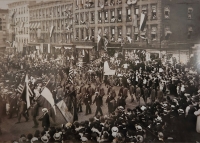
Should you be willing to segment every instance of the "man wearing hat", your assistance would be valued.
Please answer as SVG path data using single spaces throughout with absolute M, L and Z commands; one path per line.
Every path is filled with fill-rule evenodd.
M 39 106 L 36 100 L 33 100 L 33 103 L 31 109 L 31 113 L 33 117 L 33 120 L 34 124 L 33 128 L 37 128 L 38 127 L 38 123 L 36 119 L 37 115 L 38 117 L 39 111 Z
M 86 106 L 86 111 L 85 115 L 91 114 L 91 109 L 90 104 L 91 106 L 91 100 L 89 96 L 90 95 L 86 93 L 85 97 L 84 102 Z
M 46 108 L 44 108 L 42 109 L 43 115 L 39 120 L 40 121 L 42 121 L 42 126 L 46 132 L 50 126 L 50 122 L 49 118 L 48 109 Z
M 95 96 L 96 95 L 94 100 L 93 103 L 93 105 L 96 101 L 96 106 L 97 106 L 95 114 L 95 117 L 98 113 L 99 111 L 102 117 L 103 115 L 101 107 L 103 102 L 102 100 L 102 96 L 99 95 L 99 92 L 95 92 Z

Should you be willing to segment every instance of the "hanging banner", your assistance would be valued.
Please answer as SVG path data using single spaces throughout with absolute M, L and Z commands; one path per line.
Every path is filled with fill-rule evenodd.
M 48 53 L 50 53 L 50 44 L 48 44 Z

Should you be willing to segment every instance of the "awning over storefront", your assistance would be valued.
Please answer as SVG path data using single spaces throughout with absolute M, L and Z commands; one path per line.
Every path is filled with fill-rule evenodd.
M 93 49 L 95 47 L 93 46 L 76 46 L 77 49 Z

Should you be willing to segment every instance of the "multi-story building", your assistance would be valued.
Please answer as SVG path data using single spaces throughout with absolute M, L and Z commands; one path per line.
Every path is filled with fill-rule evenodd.
M 162 30 L 162 35 L 164 35 L 162 40 L 162 51 L 165 51 L 168 58 L 174 57 L 178 62 L 185 63 L 188 61 L 191 53 L 191 47 L 193 47 L 200 42 L 200 32 L 199 34 L 200 28 L 200 8 L 199 10 L 200 1 L 198 0 L 163 0 L 162 3 L 162 14 L 163 12 L 162 20 L 162 24 L 163 26 L 161 32 Z
M 73 13 L 72 15 L 73 9 L 73 1 L 69 0 L 61 0 L 59 1 L 50 1 L 42 2 L 30 5 L 29 7 L 30 15 L 30 36 L 29 45 L 33 47 L 32 48 L 34 51 L 36 49 L 43 53 L 58 53 L 62 47 L 63 50 L 64 49 L 72 49 L 73 45 L 72 43 L 73 39 Z
M 114 54 L 115 51 L 123 50 L 125 55 L 130 58 L 135 58 L 129 56 L 136 55 L 137 51 L 144 56 L 145 50 L 150 53 L 155 52 L 159 53 L 161 37 L 161 17 L 162 13 L 161 6 L 161 1 L 155 0 L 135 0 L 133 1 L 127 0 L 74 0 L 74 33 L 75 39 L 74 43 L 77 49 L 82 49 L 76 51 L 79 51 L 79 57 L 82 57 L 83 50 L 90 54 L 90 58 L 92 59 L 96 53 L 95 54 L 95 49 L 97 49 L 98 35 L 103 39 L 105 46 L 110 54 Z
M 6 44 L 8 33 L 7 24 L 8 10 L 6 9 L 0 9 L 0 51 L 6 50 L 4 49 L 7 47 L 9 47 L 9 44 Z
M 34 1 L 18 1 L 20 2 L 16 2 L 10 3 L 8 4 L 9 12 L 9 21 L 11 32 L 8 34 L 10 34 L 9 39 L 11 41 L 14 43 L 14 47 L 17 48 L 17 51 L 22 52 L 25 46 L 27 46 L 29 39 L 29 7 L 28 9 L 29 4 L 37 3 Z

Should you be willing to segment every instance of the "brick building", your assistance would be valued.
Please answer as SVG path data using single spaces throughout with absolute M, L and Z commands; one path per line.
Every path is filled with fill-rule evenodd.
M 162 1 L 162 9 L 163 13 L 162 20 L 162 26 L 163 24 L 162 31 L 163 38 L 162 45 L 162 51 L 166 52 L 166 55 L 168 55 L 168 58 L 172 56 L 178 61 L 185 63 L 189 60 L 189 57 L 192 51 L 191 52 L 191 47 L 192 47 L 200 42 L 200 32 L 199 34 L 200 28 L 200 11 L 199 7 L 200 3 L 200 0 L 166 0 Z
M 18 1 L 20 2 L 16 2 L 10 3 L 8 4 L 9 14 L 9 26 L 11 30 L 12 31 L 8 34 L 10 35 L 9 38 L 10 41 L 13 41 L 13 46 L 18 49 L 16 50 L 19 51 L 23 51 L 24 47 L 28 44 L 29 38 L 29 7 L 28 9 L 29 4 L 37 3 L 34 1 Z
M 98 34 L 102 38 L 108 42 L 106 45 L 108 51 L 112 54 L 116 51 L 120 51 L 123 49 L 125 55 L 130 56 L 133 51 L 137 49 L 141 51 L 146 50 L 151 53 L 152 52 L 159 51 L 154 49 L 160 48 L 160 44 L 161 16 L 161 1 L 153 0 L 137 0 L 133 1 L 111 0 L 74 0 L 74 19 L 75 23 L 74 28 L 74 33 L 75 39 L 74 43 L 77 49 L 85 49 L 90 55 L 90 59 L 94 58 L 95 53 L 95 49 L 97 49 L 97 38 Z M 146 17 L 146 25 L 141 32 L 140 27 L 140 20 L 143 13 Z M 80 57 L 83 50 L 78 50 Z
M 73 36 L 72 30 L 73 24 L 73 14 L 72 16 L 73 9 L 73 5 L 71 0 L 66 0 L 64 1 L 49 1 L 36 3 L 29 6 L 30 14 L 30 34 L 29 49 L 36 50 L 37 50 L 43 53 L 54 53 L 59 52 L 61 48 L 70 49 L 72 49 L 73 45 L 72 46 Z
M 7 20 L 8 16 L 8 10 L 4 9 L 0 9 L 0 51 L 4 51 L 7 46 L 8 48 L 9 44 L 6 43 L 8 35 L 8 31 L 7 26 L 8 18 Z

